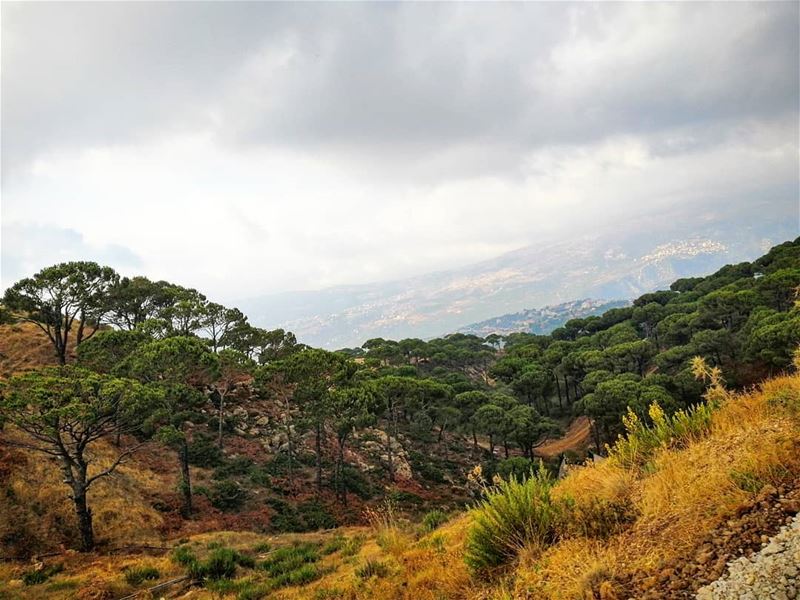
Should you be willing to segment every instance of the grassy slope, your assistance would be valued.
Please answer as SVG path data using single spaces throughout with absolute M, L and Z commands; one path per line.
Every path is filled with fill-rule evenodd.
M 0 325 L 0 378 L 4 378 L 16 373 L 47 365 L 57 365 L 57 359 L 51 343 L 46 334 L 33 323 L 20 322 L 14 325 Z M 74 360 L 74 347 L 73 340 L 69 340 L 69 358 Z
M 711 434 L 682 448 L 662 448 L 644 468 L 623 468 L 611 460 L 578 469 L 556 485 L 555 495 L 573 497 L 578 507 L 590 507 L 593 502 L 632 503 L 638 518 L 622 531 L 604 540 L 577 536 L 565 539 L 548 548 L 526 548 L 516 565 L 490 582 L 471 580 L 463 561 L 463 546 L 470 519 L 469 515 L 460 515 L 430 534 L 421 534 L 418 527 L 398 522 L 397 527 L 355 528 L 321 534 L 266 536 L 249 533 L 212 533 L 192 537 L 192 543 L 201 551 L 214 539 L 252 553 L 257 544 L 268 540 L 273 548 L 300 540 L 328 540 L 337 535 L 366 537 L 356 555 L 344 557 L 340 550 L 324 557 L 319 564 L 327 574 L 305 587 L 282 588 L 269 597 L 288 599 L 324 598 L 381 599 L 580 598 L 609 597 L 620 574 L 627 572 L 652 573 L 671 558 L 689 556 L 707 534 L 735 513 L 736 509 L 755 494 L 752 484 L 780 483 L 800 475 L 800 375 L 775 378 L 749 393 L 729 398 L 714 416 Z M 158 567 L 163 581 L 184 571 L 164 557 L 108 556 L 82 556 L 70 554 L 57 560 L 65 561 L 65 572 L 38 586 L 24 587 L 18 579 L 29 566 L 10 563 L 0 566 L 0 590 L 9 598 L 116 597 L 134 589 L 125 583 L 121 568 L 131 564 L 152 564 Z M 367 560 L 381 561 L 388 569 L 384 576 L 364 579 L 355 573 Z M 243 580 L 262 581 L 264 573 L 239 569 Z M 188 598 L 213 598 L 209 590 L 193 589 Z M 98 497 L 98 516 L 116 499 Z M 745 473 L 750 484 L 745 490 L 739 483 Z

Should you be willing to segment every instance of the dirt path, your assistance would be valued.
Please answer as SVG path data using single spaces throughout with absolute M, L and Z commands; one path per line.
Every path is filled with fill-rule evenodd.
M 585 416 L 580 416 L 571 423 L 563 437 L 545 443 L 534 450 L 536 455 L 545 458 L 551 458 L 569 450 L 582 450 L 589 446 L 591 442 L 591 435 L 590 420 Z

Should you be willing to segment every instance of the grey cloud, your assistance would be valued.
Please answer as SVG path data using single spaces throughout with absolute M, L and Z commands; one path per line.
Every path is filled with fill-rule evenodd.
M 220 143 L 292 148 L 362 164 L 360 168 L 403 171 L 410 168 L 447 177 L 484 172 L 515 174 L 525 153 L 550 145 L 581 144 L 617 135 L 653 136 L 656 148 L 667 129 L 689 129 L 708 143 L 722 143 L 734 122 L 796 118 L 800 95 L 797 3 L 719 4 L 623 4 L 411 3 L 399 4 L 169 3 L 3 4 L 3 172 L 51 149 L 120 143 L 175 130 L 213 130 Z

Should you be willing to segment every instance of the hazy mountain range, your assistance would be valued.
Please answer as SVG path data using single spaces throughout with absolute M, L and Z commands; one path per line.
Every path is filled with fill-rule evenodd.
M 527 309 L 517 312 L 503 315 L 459 328 L 457 332 L 477 335 L 483 337 L 493 334 L 505 335 L 517 332 L 522 332 L 536 334 L 548 334 L 571 319 L 601 314 L 609 309 L 627 306 L 631 304 L 631 300 L 611 300 L 581 299 L 541 308 Z
M 398 339 L 406 337 L 428 338 L 453 332 L 497 316 L 587 298 L 602 300 L 628 299 L 668 285 L 677 278 L 709 274 L 725 264 L 755 259 L 770 247 L 799 235 L 797 220 L 779 212 L 771 213 L 767 203 L 760 212 L 758 206 L 751 206 L 752 212 L 730 216 L 722 212 L 677 219 L 658 219 L 620 226 L 619 230 L 559 239 L 544 239 L 498 257 L 464 267 L 401 280 L 268 295 L 237 303 L 256 326 L 281 327 L 295 332 L 300 341 L 329 349 L 360 345 L 373 336 Z

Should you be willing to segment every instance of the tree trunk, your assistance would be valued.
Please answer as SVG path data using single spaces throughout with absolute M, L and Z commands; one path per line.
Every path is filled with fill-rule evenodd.
M 565 394 L 567 405 L 570 405 L 571 401 L 570 402 L 569 389 L 568 380 L 566 375 L 563 376 L 563 377 L 565 389 Z
M 557 390 L 558 401 L 559 405 L 559 409 L 563 412 L 563 408 L 562 397 L 559 381 L 558 376 L 554 374 L 554 378 Z
M 183 500 L 182 515 L 186 518 L 191 517 L 193 509 L 192 504 L 192 497 L 188 451 L 188 442 L 183 438 L 179 452 L 179 458 L 181 474 L 181 492 Z
M 73 499 L 77 516 L 81 541 L 81 551 L 87 552 L 93 550 L 94 544 L 92 517 L 91 511 L 88 507 L 86 497 L 86 488 L 81 484 L 76 484 L 76 489 L 73 494 Z
M 478 448 L 478 443 L 476 433 L 474 426 L 473 425 L 472 430 L 473 447 L 476 451 Z
M 509 449 L 507 440 L 504 439 L 503 442 L 504 451 L 505 459 L 508 459 L 509 457 Z
M 393 482 L 395 481 L 393 461 L 392 451 L 391 436 L 389 432 L 386 432 L 387 438 L 387 448 L 388 468 L 390 481 Z
M 224 413 L 224 394 L 220 394 L 219 404 L 218 425 L 218 446 L 221 451 L 223 447 L 223 435 Z
M 321 445 L 321 424 L 317 422 L 315 432 L 315 440 L 316 462 L 316 482 L 318 491 L 322 491 L 322 476 Z
M 344 451 L 345 441 L 340 439 L 339 447 L 337 483 L 340 493 L 341 500 L 346 508 L 347 504 L 347 492 L 345 485 L 343 473 L 344 467 Z

